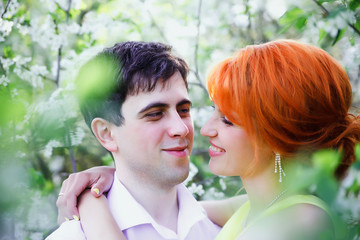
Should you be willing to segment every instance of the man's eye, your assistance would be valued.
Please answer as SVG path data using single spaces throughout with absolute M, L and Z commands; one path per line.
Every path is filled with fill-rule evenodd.
M 222 118 L 223 123 L 227 124 L 226 125 L 232 126 L 235 125 L 224 116 Z
M 164 113 L 159 111 L 157 112 L 151 112 L 146 114 L 145 117 L 152 121 L 158 120 L 162 118 L 163 114 Z
M 181 116 L 188 116 L 190 113 L 190 108 L 186 108 L 188 107 L 184 108 L 180 108 L 178 111 Z

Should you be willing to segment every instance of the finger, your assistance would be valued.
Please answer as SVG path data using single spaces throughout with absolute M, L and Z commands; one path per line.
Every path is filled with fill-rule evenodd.
M 63 222 L 67 219 L 78 219 L 79 215 L 77 207 L 77 196 L 81 194 L 81 193 L 87 186 L 87 181 L 83 179 L 78 177 L 77 174 L 70 174 L 70 176 L 63 182 L 58 199 L 57 200 L 56 204 L 58 208 L 58 222 L 59 224 Z M 78 186 L 80 188 L 74 188 L 74 186 Z
M 56 205 L 58 209 L 58 215 L 57 222 L 59 225 L 68 219 L 69 214 L 67 211 L 67 206 L 66 208 L 67 203 L 66 202 L 66 197 L 65 199 L 64 194 L 67 190 L 68 186 L 68 179 L 65 179 L 62 184 L 56 203 Z
M 77 203 L 78 197 L 83 191 L 91 186 L 95 180 L 95 179 L 91 178 L 92 175 L 89 176 L 86 172 L 80 172 L 82 173 L 72 174 L 69 177 L 69 183 L 66 192 L 64 193 L 64 197 L 66 200 L 66 204 L 67 212 L 69 213 L 68 217 L 76 219 L 79 215 L 77 207 Z
M 108 192 L 110 190 L 112 183 L 112 181 L 109 181 L 109 179 L 102 177 L 96 181 L 92 187 L 91 191 L 92 195 L 96 197 L 100 197 L 104 192 Z

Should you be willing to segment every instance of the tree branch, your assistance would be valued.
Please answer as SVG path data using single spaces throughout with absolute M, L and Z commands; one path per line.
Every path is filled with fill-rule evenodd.
M 319 1 L 315 0 L 312 0 L 323 10 L 324 14 L 324 18 L 325 17 L 329 14 L 329 12 Z M 359 35 L 360 35 L 360 30 L 355 27 L 356 26 L 348 22 L 347 23 L 354 31 L 356 33 Z
M 60 72 L 61 64 L 61 59 L 62 49 L 62 45 L 60 45 L 59 49 L 58 47 L 57 63 L 57 70 L 55 82 L 56 86 L 59 87 Z
M 201 78 L 199 74 L 198 61 L 198 54 L 199 42 L 200 32 L 201 20 L 201 16 L 202 0 L 199 0 L 199 2 L 197 14 L 197 31 L 195 47 L 194 54 L 194 58 L 195 70 L 193 71 L 196 78 L 198 82 L 197 84 L 193 83 L 194 84 L 200 86 L 208 95 L 208 92 L 206 88 L 203 84 L 201 80 Z
M 71 137 L 69 131 L 69 127 L 65 121 L 65 128 L 67 132 L 66 136 L 69 144 L 69 146 L 68 148 L 72 166 L 73 172 L 77 172 L 76 161 L 71 144 Z M 60 45 L 58 49 L 57 62 L 57 72 L 55 82 L 57 87 L 59 87 L 60 72 L 61 66 L 62 49 L 62 45 Z M 66 23 L 68 23 L 69 19 L 71 4 L 72 0 L 68 0 L 68 6 L 66 10 L 63 9 L 59 6 L 66 14 Z
M 11 1 L 12 0 L 8 0 L 4 10 L 2 14 L 1 13 L 1 18 L 3 18 L 7 11 L 10 3 Z
M 72 0 L 68 0 L 68 7 L 65 12 L 66 12 L 66 22 L 68 22 L 69 18 L 69 16 L 70 12 L 69 14 L 70 11 Z
M 52 82 L 53 84 L 55 81 L 55 79 L 50 78 L 42 74 L 37 74 L 44 79 Z M 21 64 L 21 68 L 22 68 L 28 71 L 31 71 L 29 67 L 22 65 Z
M 197 82 L 188 82 L 189 85 L 193 85 L 201 87 L 204 91 L 208 94 L 206 87 L 201 83 Z M 190 71 L 194 72 L 195 76 L 197 74 L 192 70 Z

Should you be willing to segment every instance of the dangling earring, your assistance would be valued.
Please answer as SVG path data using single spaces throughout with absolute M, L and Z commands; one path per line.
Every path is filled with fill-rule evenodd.
M 273 172 L 278 173 L 279 171 L 279 182 L 282 182 L 282 175 L 285 176 L 286 176 L 286 175 L 281 165 L 281 158 L 279 153 L 276 153 L 275 156 L 275 171 Z

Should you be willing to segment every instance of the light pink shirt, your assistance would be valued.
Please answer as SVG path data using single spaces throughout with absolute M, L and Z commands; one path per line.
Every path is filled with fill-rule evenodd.
M 124 233 L 128 240 L 145 240 L 143 239 L 155 240 L 213 240 L 221 228 L 214 224 L 207 218 L 205 211 L 197 201 L 193 197 L 186 187 L 182 184 L 177 185 L 177 194 L 179 206 L 178 222 L 177 233 L 157 223 L 142 206 L 138 203 L 121 183 L 118 179 L 115 173 L 114 181 L 107 197 L 110 209 L 117 223 Z M 69 221 L 63 223 L 58 229 L 49 236 L 46 240 L 85 240 L 86 238 L 82 230 L 80 221 Z

